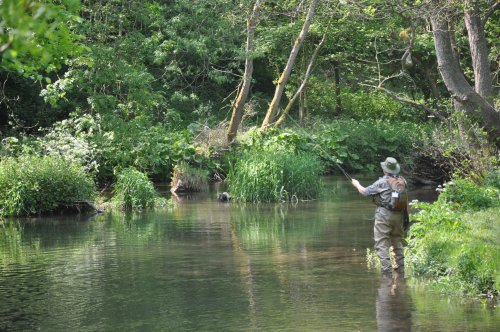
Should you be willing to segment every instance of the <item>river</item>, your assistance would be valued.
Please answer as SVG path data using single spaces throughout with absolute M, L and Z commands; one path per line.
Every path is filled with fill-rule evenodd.
M 326 178 L 326 192 L 320 200 L 293 204 L 253 204 L 219 203 L 215 199 L 217 189 L 198 195 L 177 200 L 174 209 L 129 213 L 111 211 L 91 216 L 49 217 L 20 220 L 0 226 L 0 331 L 499 331 L 500 317 L 498 308 L 444 296 L 427 289 L 410 278 L 384 279 L 378 270 L 368 267 L 366 261 L 366 249 L 372 247 L 373 206 L 369 199 L 362 197 L 342 177 Z M 428 199 L 433 192 L 425 189 L 411 191 L 412 198 Z M 365 185 L 376 178 L 362 178 Z

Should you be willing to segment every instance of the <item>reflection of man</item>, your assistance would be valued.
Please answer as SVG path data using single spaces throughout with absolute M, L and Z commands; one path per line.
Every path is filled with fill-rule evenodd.
M 406 284 L 404 278 L 395 272 L 393 277 L 382 275 L 381 282 L 377 293 L 376 302 L 376 314 L 378 331 L 382 332 L 401 331 L 411 331 L 412 329 L 411 313 L 410 308 L 410 300 L 406 294 Z

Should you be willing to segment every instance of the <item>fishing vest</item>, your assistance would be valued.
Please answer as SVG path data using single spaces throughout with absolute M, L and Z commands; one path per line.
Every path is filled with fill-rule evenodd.
M 388 185 L 389 185 L 387 189 L 373 196 L 373 200 L 376 205 L 386 208 L 393 211 L 402 211 L 407 209 L 408 201 L 407 187 L 406 180 L 402 177 L 390 177 L 386 179 Z

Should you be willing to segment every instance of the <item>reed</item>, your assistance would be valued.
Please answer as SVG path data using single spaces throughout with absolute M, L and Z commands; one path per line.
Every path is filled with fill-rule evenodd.
M 231 164 L 228 176 L 229 189 L 232 196 L 236 200 L 252 202 L 279 202 L 288 201 L 296 199 L 313 199 L 317 197 L 320 191 L 320 177 L 322 173 L 322 167 L 320 162 L 316 157 L 309 153 L 303 152 L 294 153 L 286 151 L 249 151 L 239 156 L 238 160 Z
M 114 195 L 113 200 L 115 204 L 125 209 L 140 209 L 150 207 L 154 207 L 158 195 L 154 188 L 153 183 L 148 178 L 146 174 L 139 171 L 132 166 L 121 171 L 117 176 L 117 180 L 114 186 Z

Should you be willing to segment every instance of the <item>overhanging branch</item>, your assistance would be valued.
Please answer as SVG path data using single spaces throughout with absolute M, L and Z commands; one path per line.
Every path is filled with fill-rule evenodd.
M 359 85 L 370 87 L 375 89 L 375 90 L 383 92 L 395 100 L 400 102 L 411 106 L 425 111 L 426 113 L 436 117 L 443 121 L 446 121 L 446 118 L 438 112 L 429 107 L 424 104 L 420 103 L 414 101 L 400 96 L 394 92 L 387 89 L 381 86 L 378 86 L 366 84 L 361 84 Z

